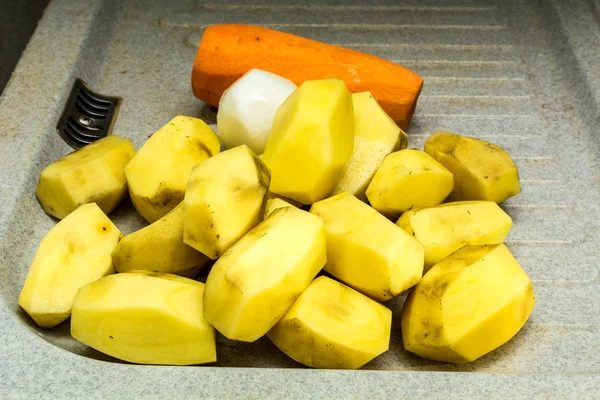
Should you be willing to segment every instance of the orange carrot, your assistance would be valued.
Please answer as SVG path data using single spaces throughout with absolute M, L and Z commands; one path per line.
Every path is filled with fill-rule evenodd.
M 289 79 L 298 85 L 307 80 L 334 78 L 342 79 L 351 92 L 370 91 L 384 109 L 402 129 L 406 129 L 414 112 L 423 81 L 421 77 L 407 68 L 368 54 L 323 43 L 298 36 L 260 27 L 237 24 L 221 24 L 206 27 L 196 57 L 192 73 L 192 84 L 194 95 L 209 104 L 217 107 L 223 92 L 241 76 L 253 67 L 271 72 Z

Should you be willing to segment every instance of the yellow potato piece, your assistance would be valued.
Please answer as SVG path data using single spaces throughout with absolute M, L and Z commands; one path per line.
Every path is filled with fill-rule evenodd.
M 207 320 L 222 334 L 230 339 L 252 342 L 264 335 L 287 311 L 296 299 L 326 263 L 326 247 L 323 221 L 317 217 L 294 207 L 287 207 L 276 210 L 267 218 L 230 248 L 214 265 L 207 278 L 204 299 L 204 313 Z
M 145 143 L 125 169 L 131 199 L 135 207 L 142 217 L 151 223 L 156 221 L 165 215 L 179 204 L 183 200 L 189 175 L 194 166 L 219 153 L 220 149 L 220 142 L 213 130 L 200 119 L 183 116 L 177 116 L 151 136 Z
M 279 322 L 268 332 L 267 337 L 283 352 L 296 361 L 314 368 L 357 369 L 389 349 L 392 314 L 389 309 L 354 290 L 325 276 L 321 276 L 313 281 Z
M 78 288 L 114 272 L 112 260 L 110 255 L 122 235 L 118 229 L 95 203 L 88 203 L 81 206 L 62 220 L 48 232 L 42 240 L 34 257 L 18 300 L 18 303 L 40 327 L 50 328 L 59 324 L 69 318 L 73 301 Z
M 453 201 L 462 200 L 485 200 L 499 203 L 521 192 L 518 170 L 509 154 L 497 145 L 478 139 L 459 135 L 447 132 L 436 132 L 426 140 L 424 150 L 454 174 L 455 186 L 449 198 Z
M 327 263 L 324 270 L 359 291 L 377 300 L 386 301 L 418 283 L 421 279 L 423 272 L 424 254 L 423 247 L 419 242 L 376 211 L 350 194 L 343 193 L 313 204 L 310 212 L 324 219 L 327 238 Z
M 389 218 L 396 219 L 406 210 L 434 206 L 442 203 L 454 187 L 454 178 L 451 172 L 425 152 L 414 149 L 406 149 L 387 155 L 372 180 L 366 192 L 367 196 L 372 207 Z
M 270 171 L 248 146 L 242 145 L 226 151 L 195 167 L 190 175 L 184 202 L 185 211 L 184 220 L 184 242 L 212 259 L 216 259 L 259 222 L 263 215 L 263 208 L 270 179 Z
M 157 221 L 146 227 L 127 236 L 121 240 L 112 253 L 112 257 L 115 269 L 119 272 L 125 272 L 133 270 L 144 270 L 175 274 L 188 277 L 194 277 L 210 260 L 204 255 L 183 242 L 184 220 L 184 206 L 181 202 L 177 207 Z
M 344 166 L 352 152 L 354 141 L 354 124 L 352 98 L 343 81 L 336 79 L 325 79 L 305 82 L 285 100 L 277 110 L 263 158 L 266 164 L 271 168 L 272 175 L 270 191 L 297 201 L 303 204 L 311 204 L 326 197 L 339 181 Z
M 277 209 L 281 208 L 290 207 L 294 207 L 293 205 L 284 200 L 280 198 L 275 198 L 267 200 L 263 219 L 266 218 L 273 212 Z
M 460 248 L 466 245 L 475 245 L 498 244 L 503 243 L 512 225 L 512 219 L 495 202 L 477 201 L 465 201 L 448 203 L 429 208 L 407 211 L 399 218 L 396 224 L 415 237 L 423 246 L 425 250 L 425 270 L 427 271 L 430 267 Z
M 504 244 L 483 246 L 467 246 L 454 253 L 437 264 L 428 272 L 407 298 L 403 309 L 401 322 L 404 345 L 407 350 L 428 359 L 454 363 L 462 363 L 472 361 L 497 348 L 512 338 L 523 326 L 532 312 L 535 302 L 535 298 L 531 281 Z
M 111 275 L 90 284 L 80 289 L 74 301 L 71 323 L 71 335 L 77 340 L 103 353 L 125 361 L 142 364 L 155 364 L 184 365 L 210 363 L 217 360 L 214 330 L 203 316 L 203 300 L 204 284 L 193 280 L 173 275 L 141 271 Z
M 69 154 L 45 168 L 41 173 L 37 187 L 36 194 L 46 213 L 60 219 L 65 217 L 80 206 L 89 203 L 95 203 L 108 215 L 121 201 L 127 195 L 127 187 L 124 169 L 135 154 L 135 150 L 129 140 L 116 136 L 108 136 Z
M 365 192 L 377 169 L 388 154 L 395 151 L 406 148 L 408 141 L 408 137 L 385 112 L 370 92 L 362 92 L 352 94 L 354 114 L 354 144 L 353 151 L 343 170 L 341 179 L 331 193 L 332 196 L 344 192 L 348 192 L 363 201 L 367 200 Z
M 269 191 L 268 191 L 266 196 L 267 200 L 276 199 L 280 199 L 291 205 L 296 206 L 294 207 L 300 208 L 304 205 L 303 204 L 296 201 Z M 258 157 L 262 160 L 263 160 L 260 156 Z

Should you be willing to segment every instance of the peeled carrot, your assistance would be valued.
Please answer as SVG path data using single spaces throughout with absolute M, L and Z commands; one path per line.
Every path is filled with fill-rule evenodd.
M 406 129 L 412 117 L 423 82 L 422 78 L 407 68 L 368 54 L 323 43 L 298 36 L 260 27 L 237 24 L 217 24 L 206 28 L 199 46 L 192 72 L 192 84 L 194 95 L 209 104 L 217 107 L 223 92 L 241 76 L 254 67 L 271 72 L 289 79 L 298 85 L 307 80 L 330 78 L 342 79 L 351 92 L 370 91 L 384 109 L 402 129 Z

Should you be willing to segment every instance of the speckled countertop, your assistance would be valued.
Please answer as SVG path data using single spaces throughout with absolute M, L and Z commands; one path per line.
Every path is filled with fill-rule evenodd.
M 344 0 L 308 2 L 300 0 L 150 1 L 52 0 L 0 100 L 0 399 L 143 398 L 434 398 L 598 398 L 600 391 L 600 150 L 600 50 L 600 4 L 598 0 L 564 1 L 424 0 L 378 0 L 366 5 Z M 152 367 L 119 363 L 71 340 L 67 323 L 52 331 L 38 330 L 17 306 L 17 297 L 38 242 L 55 222 L 44 214 L 33 194 L 41 168 L 69 151 L 54 129 L 75 76 L 82 78 L 101 93 L 124 97 L 114 133 L 131 138 L 137 148 L 154 131 L 178 113 L 200 117 L 213 124 L 215 111 L 192 97 L 189 75 L 203 26 L 222 21 L 260 24 L 361 50 L 399 62 L 421 73 L 426 83 L 410 130 L 410 147 L 419 147 L 434 130 L 448 130 L 492 140 L 513 154 L 522 176 L 523 193 L 502 205 L 515 222 L 507 244 L 533 280 L 538 301 L 532 317 L 523 330 L 506 345 L 470 365 L 455 366 L 421 360 L 402 350 L 398 317 L 403 297 L 388 303 L 394 314 L 391 349 L 359 371 L 321 371 L 305 369 L 287 358 L 265 339 L 249 345 L 218 338 L 218 364 L 204 367 Z M 126 203 L 110 216 L 126 234 L 142 225 Z

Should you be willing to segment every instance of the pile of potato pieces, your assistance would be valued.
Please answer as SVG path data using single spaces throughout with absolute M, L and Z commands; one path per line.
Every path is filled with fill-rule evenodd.
M 405 349 L 428 359 L 457 363 L 473 361 L 511 339 L 527 321 L 535 302 L 531 281 L 503 243 L 513 220 L 496 204 L 520 192 L 517 168 L 504 150 L 481 140 L 440 131 L 429 137 L 423 151 L 407 148 L 407 138 L 368 92 L 350 94 L 341 80 L 305 81 L 286 98 L 269 105 L 272 121 L 257 121 L 263 131 L 268 122 L 272 128 L 262 156 L 243 144 L 221 152 L 218 135 L 200 119 L 178 116 L 154 134 L 136 154 L 129 140 L 111 135 L 64 157 L 42 171 L 36 195 L 47 213 L 62 219 L 41 241 L 18 302 L 40 327 L 51 328 L 71 317 L 72 337 L 110 356 L 135 363 L 184 365 L 216 362 L 215 328 L 228 339 L 252 342 L 266 335 L 284 354 L 305 365 L 317 368 L 358 368 L 389 349 L 392 314 L 382 303 L 413 287 L 402 312 L 402 333 Z M 127 188 L 135 208 L 151 225 L 124 237 L 106 215 L 126 196 Z M 231 104 L 219 110 L 252 109 L 252 96 L 244 96 L 253 87 L 252 70 L 222 97 Z M 239 114 L 219 116 L 220 127 L 240 127 Z M 192 279 L 212 260 L 216 260 L 204 284 Z M 254 130 L 250 120 L 241 132 L 222 132 L 238 141 Z M 268 73 L 260 73 L 261 84 L 269 84 Z M 333 277 L 317 276 L 322 269 Z

